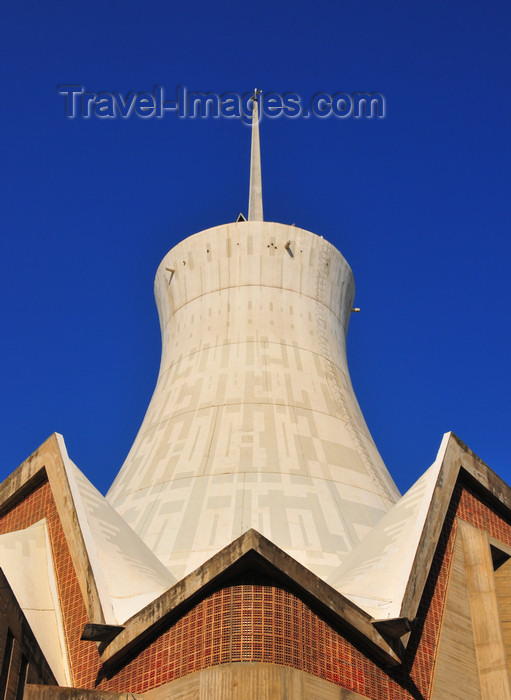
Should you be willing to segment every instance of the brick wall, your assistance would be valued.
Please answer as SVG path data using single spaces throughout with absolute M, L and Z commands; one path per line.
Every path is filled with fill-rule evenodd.
M 170 626 L 160 632 L 110 677 L 102 676 L 100 660 L 96 644 L 78 639 L 88 619 L 77 579 L 49 486 L 46 482 L 0 519 L 0 531 L 5 532 L 26 527 L 43 517 L 47 518 L 75 687 L 141 693 L 198 670 L 224 663 L 257 661 L 281 664 L 302 670 L 374 700 L 426 699 L 430 697 L 453 551 L 457 516 L 485 530 L 498 539 L 511 545 L 511 529 L 507 523 L 477 498 L 475 494 L 458 485 L 455 490 L 434 559 L 402 666 L 389 672 L 370 660 L 354 641 L 343 636 L 292 593 L 274 586 L 244 585 L 230 586 L 209 595 Z

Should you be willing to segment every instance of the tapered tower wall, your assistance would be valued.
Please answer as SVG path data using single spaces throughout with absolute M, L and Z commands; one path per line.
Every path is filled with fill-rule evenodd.
M 215 227 L 186 238 L 165 256 L 156 274 L 155 291 L 162 332 L 162 360 L 156 388 L 137 438 L 107 496 L 110 501 L 177 578 L 188 573 L 249 528 L 255 528 L 317 574 L 325 578 L 400 496 L 376 449 L 353 392 L 346 360 L 346 334 L 354 297 L 353 272 L 340 253 L 322 237 L 292 226 L 253 220 Z

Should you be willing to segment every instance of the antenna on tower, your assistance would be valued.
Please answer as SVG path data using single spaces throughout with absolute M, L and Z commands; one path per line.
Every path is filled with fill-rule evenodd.
M 261 91 L 256 89 L 251 99 L 253 103 L 252 116 L 252 129 L 251 152 L 250 175 L 248 221 L 263 221 L 262 185 L 259 130 L 258 102 L 257 98 Z

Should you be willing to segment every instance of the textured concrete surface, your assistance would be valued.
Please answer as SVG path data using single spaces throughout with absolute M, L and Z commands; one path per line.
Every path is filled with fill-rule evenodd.
M 29 623 L 4 574 L 0 569 L 0 695 L 7 700 L 20 697 L 25 683 L 44 684 L 55 684 L 57 681 Z
M 143 694 L 121 693 L 113 693 L 96 690 L 84 690 L 46 686 L 26 685 L 25 700 L 194 700 L 362 700 L 362 695 L 342 688 L 307 673 L 288 667 L 265 663 L 236 663 L 225 664 L 194 673 Z
M 503 629 L 498 601 L 488 534 L 462 521 L 458 525 L 463 546 L 467 579 L 468 599 L 471 613 L 478 672 L 481 689 L 481 699 L 492 700 L 496 698 L 511 698 L 511 680 L 507 660 Z
M 21 608 L 56 679 L 59 684 L 70 685 L 71 679 L 64 631 L 54 572 L 50 545 L 44 520 L 30 527 L 16 532 L 0 535 L 0 566 L 11 587 Z
M 379 522 L 370 534 L 346 557 L 337 570 L 327 578 L 327 582 L 377 620 L 401 618 L 414 619 L 456 481 L 460 478 L 466 479 L 494 503 L 495 507 L 509 513 L 511 509 L 511 489 L 458 438 L 452 433 L 445 433 L 435 462 Z
M 62 436 L 57 436 L 62 456 L 63 464 L 87 552 L 94 570 L 94 577 L 102 598 L 105 619 L 113 623 L 122 623 L 165 591 L 176 582 L 174 578 L 99 491 L 95 488 L 74 463 L 70 460 Z M 106 611 L 111 609 L 111 617 Z
M 438 649 L 434 683 L 431 698 L 435 700 L 481 700 L 481 695 L 471 613 L 463 548 L 459 533 L 456 538 L 448 590 L 443 617 L 441 636 Z
M 40 480 L 48 479 L 66 535 L 83 596 L 92 623 L 120 624 L 175 584 L 175 579 L 124 520 L 70 460 L 62 436 L 54 433 L 46 442 L 0 485 L 0 512 L 4 512 Z M 0 568 L 8 561 L 8 551 L 0 547 Z M 22 563 L 14 565 L 22 571 Z M 16 595 L 19 584 L 15 583 L 14 588 Z M 19 551 L 17 561 L 23 561 Z
M 376 619 L 397 618 L 401 616 L 401 606 L 440 473 L 449 441 L 449 434 L 445 434 L 434 463 L 384 517 L 365 539 L 353 550 L 336 571 L 329 577 L 328 582 Z
M 287 667 L 264 663 L 238 663 L 234 664 L 226 664 L 194 673 L 145 694 L 144 700 L 217 700 L 364 700 L 362 695 L 342 688 L 304 672 Z
M 262 181 L 260 147 L 258 106 L 257 99 L 253 99 L 253 103 L 251 145 L 250 178 L 249 197 L 248 220 L 263 221 Z
M 24 700 L 122 700 L 143 700 L 143 696 L 125 692 L 120 693 L 116 693 L 94 690 L 77 689 L 69 687 L 43 686 L 39 685 L 27 685 L 25 688 Z
M 163 340 L 161 367 L 156 388 L 137 438 L 107 498 L 178 580 L 251 527 L 256 529 L 317 574 L 326 578 L 400 497 L 378 453 L 355 398 L 347 366 L 345 339 L 354 297 L 353 274 L 341 254 L 323 238 L 295 227 L 255 220 L 216 227 L 187 238 L 167 254 L 157 271 L 155 289 Z

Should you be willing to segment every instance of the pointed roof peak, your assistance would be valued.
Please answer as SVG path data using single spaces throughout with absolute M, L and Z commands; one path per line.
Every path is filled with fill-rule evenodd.
M 252 98 L 253 105 L 252 116 L 252 131 L 251 152 L 250 175 L 248 220 L 263 221 L 262 186 L 260 149 L 259 130 L 258 96 L 262 91 L 256 89 Z

